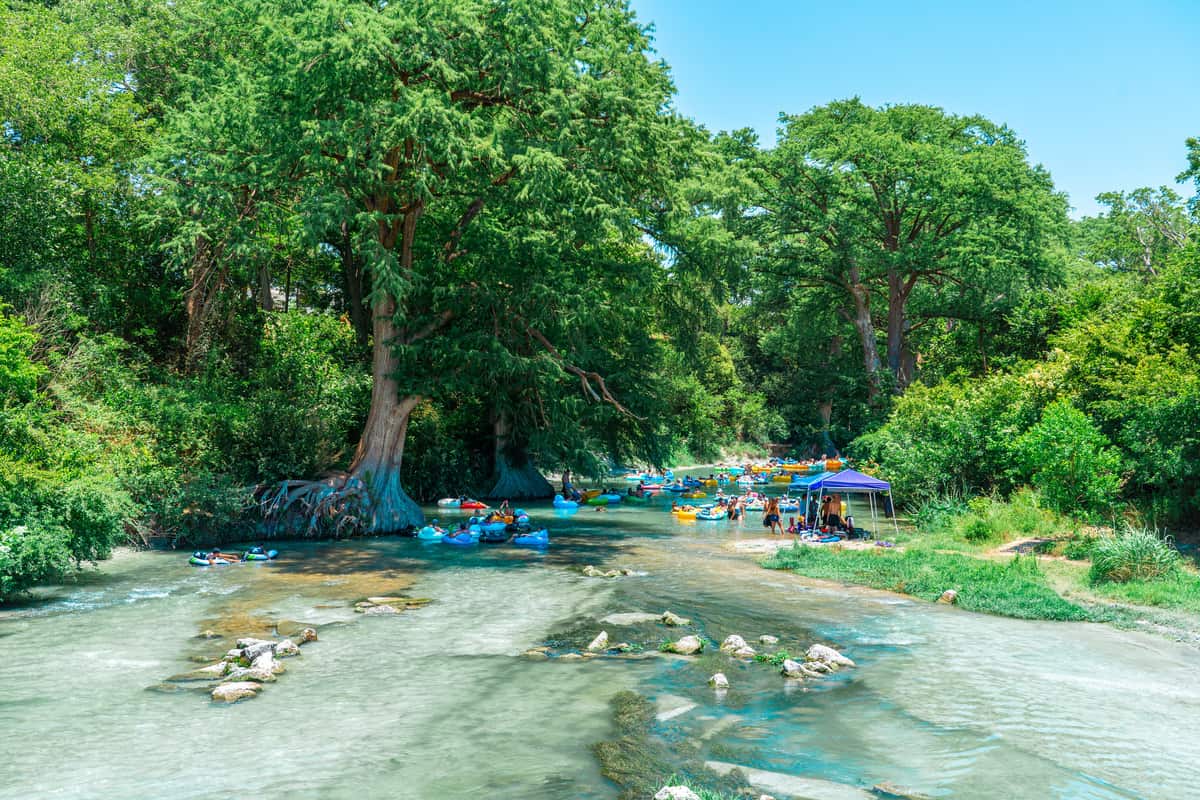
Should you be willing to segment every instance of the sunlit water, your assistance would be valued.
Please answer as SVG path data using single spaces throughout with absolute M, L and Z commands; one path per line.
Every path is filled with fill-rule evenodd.
M 611 734 L 610 697 L 625 688 L 643 692 L 667 707 L 689 701 L 697 707 L 660 723 L 656 732 L 667 740 L 698 739 L 713 760 L 864 788 L 885 780 L 940 798 L 1178 798 L 1196 795 L 1194 776 L 1200 753 L 1200 654 L 1164 640 L 1093 625 L 1022 622 L 978 615 L 872 592 L 814 586 L 720 549 L 729 538 L 762 536 L 757 525 L 677 524 L 663 509 L 617 509 L 563 518 L 543 509 L 555 542 L 545 554 L 502 545 L 462 549 L 404 539 L 286 545 L 278 562 L 196 570 L 178 553 L 124 553 L 78 584 L 53 590 L 40 602 L 0 612 L 0 798 L 224 798 L 252 794 L 306 798 L 613 798 L 619 790 L 603 778 L 589 746 Z M 520 654 L 545 642 L 579 646 L 601 629 L 652 650 L 675 631 L 648 622 L 628 628 L 598 621 L 611 613 L 666 610 L 694 619 L 707 637 L 775 635 L 793 653 L 818 640 L 840 647 L 861 666 L 820 684 L 790 685 L 767 665 L 732 663 L 722 656 L 531 661 Z M 256 699 L 221 707 L 196 690 L 163 691 L 162 680 L 230 647 L 230 640 L 197 638 L 206 629 L 228 637 L 301 627 L 318 626 L 321 637 Z M 398 592 L 434 600 L 429 606 L 394 616 L 363 617 L 351 605 L 363 596 Z M 580 565 L 632 567 L 646 574 L 612 580 L 582 577 Z M 726 671 L 733 688 L 720 698 L 705 683 L 714 670 Z

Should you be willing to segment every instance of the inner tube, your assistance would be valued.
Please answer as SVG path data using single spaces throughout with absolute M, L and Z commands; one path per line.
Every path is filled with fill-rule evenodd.
M 523 546 L 545 546 L 549 544 L 549 537 L 548 530 L 544 528 L 534 532 L 513 537 L 512 544 Z
M 437 506 L 442 507 L 456 508 L 460 507 L 460 500 L 457 498 L 444 498 L 437 501 Z
M 417 535 L 417 538 L 424 541 L 435 541 L 440 539 L 445 535 L 445 531 L 442 531 L 427 525 L 420 530 Z
M 487 509 L 488 505 L 476 500 L 469 500 L 459 504 L 459 507 L 465 509 Z
M 671 484 L 663 487 L 664 490 L 675 493 L 679 493 L 685 491 L 685 487 L 679 484 Z
M 210 566 L 210 562 L 205 558 L 200 557 L 196 554 L 194 554 L 189 558 L 188 563 L 195 566 Z
M 607 499 L 609 503 L 619 503 L 622 499 L 622 495 L 615 493 L 610 493 L 601 495 L 598 497 Z
M 479 526 L 481 532 L 491 532 L 504 531 L 507 527 L 508 523 L 501 521 L 495 521 L 497 522 L 484 523 Z
M 718 521 L 726 518 L 726 512 L 723 510 L 712 510 L 708 511 L 696 512 L 696 519 L 707 521 Z
M 562 495 L 560 494 L 554 496 L 553 504 L 555 508 L 566 509 L 571 509 L 578 508 L 578 503 L 574 501 L 564 499 Z
M 610 502 L 607 496 L 603 495 L 597 495 L 586 500 L 587 505 L 592 506 L 607 506 Z
M 244 554 L 243 559 L 249 561 L 262 561 L 275 559 L 279 553 L 275 550 L 270 550 L 263 553 L 252 553 L 248 552 Z
M 464 532 L 457 532 L 445 535 L 440 539 L 443 544 L 462 546 L 472 545 L 477 542 L 477 536 L 468 531 Z

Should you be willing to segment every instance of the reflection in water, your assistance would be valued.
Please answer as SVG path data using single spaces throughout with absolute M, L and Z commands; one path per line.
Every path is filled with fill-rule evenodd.
M 279 562 L 201 570 L 185 565 L 186 554 L 124 553 L 80 584 L 52 591 L 37 603 L 0 612 L 0 748 L 6 758 L 0 798 L 170 797 L 224 798 L 247 789 L 304 798 L 379 797 L 612 798 L 618 789 L 603 779 L 588 747 L 611 734 L 609 700 L 629 688 L 675 708 L 694 707 L 655 724 L 666 742 L 687 741 L 709 759 L 863 788 L 887 779 L 937 797 L 1169 798 L 1192 795 L 1191 768 L 1200 753 L 1192 728 L 1200 713 L 1200 691 L 1193 685 L 1200 655 L 1167 642 L 1097 626 L 1022 622 L 981 616 L 875 593 L 818 587 L 765 570 L 718 547 L 730 538 L 762 536 L 753 519 L 740 531 L 722 524 L 681 526 L 660 509 L 618 509 L 559 518 L 545 511 L 555 544 L 546 553 L 502 546 L 463 549 L 402 539 L 283 545 Z M 722 656 L 531 661 L 519 654 L 543 642 L 579 646 L 601 629 L 650 651 L 678 631 L 649 622 L 599 623 L 609 614 L 669 610 L 691 618 L 706 637 L 774 635 L 793 653 L 817 639 L 846 650 L 861 666 L 824 683 L 789 684 L 765 664 L 731 663 Z M 145 690 L 221 651 L 238 635 L 284 632 L 302 624 L 322 627 L 320 639 L 256 700 L 224 708 L 191 691 L 169 694 Z M 395 616 L 362 617 L 351 606 L 365 596 L 399 594 L 432 598 L 432 605 Z M 649 575 L 611 580 L 583 578 L 578 567 L 633 567 Z M 717 669 L 727 673 L 733 687 L 718 699 L 705 683 Z

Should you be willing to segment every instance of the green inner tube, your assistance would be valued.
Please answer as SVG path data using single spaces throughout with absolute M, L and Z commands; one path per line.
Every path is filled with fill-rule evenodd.
M 607 497 L 600 496 L 589 498 L 586 502 L 587 504 L 593 506 L 607 506 L 610 502 Z

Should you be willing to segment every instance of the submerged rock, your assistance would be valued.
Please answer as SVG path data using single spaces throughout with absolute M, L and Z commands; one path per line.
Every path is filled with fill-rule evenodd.
M 728 680 L 724 673 L 715 673 L 708 681 L 709 685 L 716 689 L 728 689 L 730 685 Z
M 767 645 L 776 645 L 780 641 L 778 637 L 771 635 L 764 635 L 766 634 L 760 636 L 758 640 L 760 644 Z
M 641 623 L 660 621 L 662 615 L 643 612 L 611 613 L 599 621 L 604 624 L 623 626 L 629 626 Z
M 936 602 L 943 604 L 956 604 L 958 594 L 956 590 L 945 590 Z
M 601 570 L 592 565 L 588 565 L 583 568 L 582 573 L 587 577 L 610 578 L 620 577 L 624 574 L 632 574 L 632 570 L 627 572 L 623 570 L 614 569 L 608 570 Z
M 299 639 L 298 644 L 302 645 L 311 642 L 318 641 L 318 636 L 316 630 L 310 627 L 303 629 L 297 638 Z
M 239 700 L 256 696 L 261 688 L 260 684 L 248 681 L 237 681 L 220 684 L 212 690 L 211 696 L 214 701 L 233 703 Z
M 536 648 L 525 651 L 522 655 L 526 658 L 533 660 L 546 660 L 549 658 L 549 654 L 546 648 Z
M 393 615 L 401 613 L 394 607 L 389 605 L 376 605 L 356 610 L 365 615 Z
M 591 642 L 587 647 L 587 650 L 591 652 L 596 652 L 606 650 L 608 646 L 609 638 L 606 631 L 601 631 Z
M 689 788 L 684 786 L 666 786 L 659 790 L 654 796 L 654 800 L 701 800 L 700 796 Z
M 273 657 L 276 642 L 260 640 L 239 640 L 239 646 L 242 648 L 241 653 L 241 657 L 252 663 L 264 655 L 269 655 Z M 243 646 L 242 642 L 251 642 Z
M 689 619 L 681 617 L 668 610 L 669 611 L 664 611 L 660 618 L 661 622 L 668 626 L 685 626 L 689 625 L 691 621 Z
M 746 647 L 739 648 L 731 653 L 734 657 L 742 659 L 752 659 L 756 657 L 757 653 L 751 646 L 744 646 Z
M 806 652 L 806 660 L 811 662 L 816 661 L 822 662 L 837 667 L 855 667 L 855 662 L 834 649 L 825 645 L 818 644 L 814 644 Z
M 748 643 L 739 635 L 733 634 L 726 637 L 720 646 L 720 650 L 724 652 L 732 652 L 742 648 L 746 648 Z
M 872 791 L 880 797 L 892 800 L 931 800 L 931 798 L 927 795 L 916 792 L 906 787 L 899 786 L 887 781 L 872 786 Z
M 783 662 L 781 669 L 781 674 L 790 679 L 821 678 L 824 674 L 810 667 L 810 665 L 790 659 L 788 659 Z
M 669 644 L 666 651 L 682 655 L 690 655 L 702 652 L 704 648 L 704 643 L 701 639 L 694 635 L 689 635 L 681 638 L 675 642 Z

